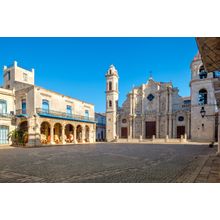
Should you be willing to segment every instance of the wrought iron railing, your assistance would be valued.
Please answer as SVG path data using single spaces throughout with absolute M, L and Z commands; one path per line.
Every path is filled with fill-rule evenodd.
M 0 117 L 3 118 L 11 118 L 13 116 L 11 114 L 7 113 L 1 113 L 0 111 Z
M 27 113 L 26 109 L 17 109 L 16 111 L 16 115 L 26 115 Z
M 95 122 L 95 118 L 94 117 L 90 117 L 81 115 L 72 114 L 64 112 L 57 111 L 44 109 L 40 108 L 36 108 L 36 113 L 40 115 L 45 116 L 52 117 L 50 116 L 57 117 L 69 120 L 75 120 L 86 121 Z

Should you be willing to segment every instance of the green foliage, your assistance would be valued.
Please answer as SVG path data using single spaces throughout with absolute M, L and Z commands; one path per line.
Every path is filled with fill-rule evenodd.
M 12 143 L 13 146 L 18 146 L 20 145 L 25 146 L 25 145 L 28 141 L 28 133 L 25 131 L 17 129 L 15 129 L 11 131 L 8 135 L 8 139 L 10 139 Z

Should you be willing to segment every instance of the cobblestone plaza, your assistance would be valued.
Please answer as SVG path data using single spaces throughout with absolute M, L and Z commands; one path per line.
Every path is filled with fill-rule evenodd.
M 114 183 L 123 182 L 127 183 L 140 182 L 196 182 L 193 176 L 198 168 L 202 165 L 204 160 L 207 156 L 216 152 L 216 148 L 209 148 L 208 145 L 170 144 L 123 144 L 102 143 L 98 144 L 86 144 L 59 146 L 54 146 L 42 148 L 0 148 L 0 182 L 78 182 L 82 183 L 87 182 Z

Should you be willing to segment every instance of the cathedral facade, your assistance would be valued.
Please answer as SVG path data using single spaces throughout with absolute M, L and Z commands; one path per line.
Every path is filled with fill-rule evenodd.
M 200 55 L 197 53 L 191 64 L 191 79 L 190 83 L 191 95 L 188 97 L 180 97 L 178 88 L 173 86 L 172 82 L 156 82 L 151 76 L 147 82 L 137 87 L 135 87 L 126 95 L 128 96 L 120 108 L 118 105 L 118 82 L 119 78 L 118 73 L 115 67 L 111 65 L 105 76 L 106 76 L 106 135 L 107 141 L 114 141 L 120 138 L 131 139 L 166 139 L 174 139 L 181 138 L 190 139 L 193 141 L 214 141 L 216 137 L 216 124 L 217 124 L 215 115 L 216 109 L 216 101 L 214 95 L 213 82 L 215 79 L 215 73 L 205 73 Z M 200 113 L 203 106 L 211 117 L 207 118 L 203 118 Z

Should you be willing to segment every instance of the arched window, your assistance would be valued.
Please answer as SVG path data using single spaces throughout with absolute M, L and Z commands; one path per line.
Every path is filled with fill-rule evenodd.
M 0 115 L 5 115 L 7 112 L 7 104 L 6 100 L 1 100 L 0 98 Z
M 204 66 L 202 65 L 199 70 L 199 75 L 200 79 L 204 79 L 207 78 L 207 72 L 205 70 Z
M 43 99 L 42 102 L 42 109 L 44 113 L 49 113 L 49 101 L 45 99 Z
M 201 89 L 199 92 L 199 97 L 198 98 L 199 100 L 198 101 L 199 105 L 202 105 L 207 104 L 207 90 L 205 89 Z
M 109 100 L 109 107 L 112 107 L 112 102 L 113 101 Z
M 109 85 L 109 91 L 113 90 L 112 89 L 112 82 L 110 80 Z

